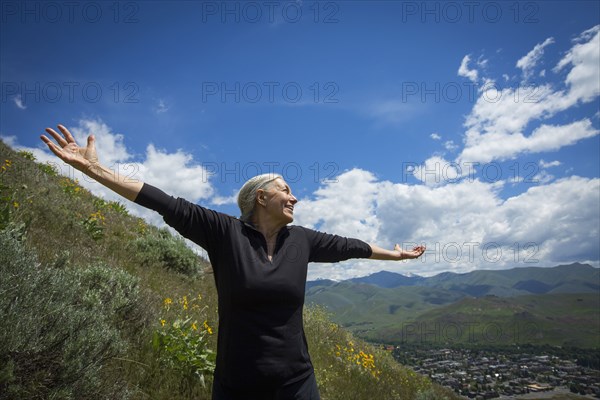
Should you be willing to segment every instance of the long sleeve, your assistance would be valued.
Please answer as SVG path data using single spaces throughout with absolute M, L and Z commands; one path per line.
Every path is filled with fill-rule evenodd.
M 304 228 L 309 237 L 310 245 L 310 253 L 309 262 L 337 262 L 355 258 L 369 258 L 372 253 L 371 247 L 363 241 L 355 238 L 349 238 L 308 229 Z
M 210 253 L 214 253 L 217 245 L 226 232 L 227 226 L 233 218 L 224 214 L 203 207 L 181 198 L 176 198 L 149 184 L 145 184 L 136 198 L 135 203 L 156 211 L 163 216 L 164 221 L 185 237 L 202 247 Z

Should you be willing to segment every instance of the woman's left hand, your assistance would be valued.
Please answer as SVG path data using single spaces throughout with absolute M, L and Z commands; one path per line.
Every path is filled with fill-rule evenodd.
M 417 246 L 415 247 L 411 250 L 403 250 L 399 244 L 395 244 L 394 251 L 399 253 L 399 260 L 408 259 L 414 259 L 419 257 L 425 252 L 426 248 L 425 246 Z

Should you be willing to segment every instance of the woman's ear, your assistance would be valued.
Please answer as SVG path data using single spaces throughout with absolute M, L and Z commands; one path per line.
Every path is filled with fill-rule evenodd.
M 256 195 L 256 200 L 261 206 L 265 206 L 266 204 L 266 200 L 265 191 L 262 189 L 258 189 Z

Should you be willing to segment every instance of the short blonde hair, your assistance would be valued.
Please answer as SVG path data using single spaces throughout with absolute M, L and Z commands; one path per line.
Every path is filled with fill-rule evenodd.
M 241 214 L 240 218 L 242 221 L 249 222 L 252 216 L 256 202 L 256 196 L 259 189 L 268 189 L 274 181 L 279 178 L 283 179 L 281 175 L 272 173 L 265 173 L 267 174 L 258 175 L 248 180 L 242 187 L 238 195 L 238 204 Z

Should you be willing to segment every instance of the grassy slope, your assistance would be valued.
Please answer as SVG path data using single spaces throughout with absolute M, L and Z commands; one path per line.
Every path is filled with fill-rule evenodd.
M 307 302 L 325 305 L 334 315 L 335 322 L 341 324 L 357 334 L 376 339 L 378 332 L 385 330 L 424 312 L 456 301 L 465 296 L 459 293 L 441 289 L 422 287 L 406 287 L 389 289 L 379 288 L 372 285 L 347 283 L 343 282 L 325 290 L 319 287 L 311 288 L 307 293 Z
M 166 240 L 161 232 L 138 219 L 104 205 L 88 192 L 62 177 L 46 173 L 25 155 L 19 155 L 0 142 L 0 163 L 6 167 L 0 175 L 0 207 L 2 224 L 23 233 L 26 245 L 35 253 L 41 265 L 68 266 L 76 268 L 99 262 L 116 270 L 123 270 L 139 279 L 149 324 L 141 329 L 127 334 L 131 345 L 126 356 L 113 359 L 105 369 L 103 377 L 109 382 L 124 378 L 128 385 L 129 399 L 210 399 L 210 379 L 205 389 L 198 381 L 182 381 L 180 373 L 159 363 L 152 347 L 152 333 L 160 328 L 160 318 L 164 315 L 163 298 L 173 298 L 174 304 L 185 295 L 192 296 L 202 295 L 202 315 L 212 326 L 216 324 L 216 294 L 212 275 L 207 261 L 199 260 L 199 272 L 186 275 L 173 271 L 168 262 L 158 262 L 143 251 L 133 245 L 139 239 Z M 397 364 L 389 354 L 353 337 L 350 333 L 330 321 L 330 316 L 318 309 L 309 309 L 306 314 L 306 332 L 323 399 L 407 399 L 418 398 L 454 399 L 454 395 Z M 103 219 L 97 221 L 96 228 L 101 225 L 102 235 L 95 238 L 89 222 L 92 215 L 97 214 L 101 211 Z M 0 329 L 15 330 L 12 334 L 18 335 L 17 327 L 3 325 Z M 209 345 L 214 351 L 216 334 L 209 339 Z
M 586 294 L 555 294 L 520 296 L 512 298 L 502 298 L 491 296 L 480 298 L 466 298 L 452 304 L 430 310 L 398 325 L 393 329 L 381 332 L 380 340 L 398 341 L 425 342 L 436 342 L 440 344 L 487 344 L 498 345 L 525 344 L 544 344 L 590 348 L 600 348 L 599 330 L 600 332 L 600 299 L 597 294 Z
M 307 301 L 323 305 L 334 312 L 334 320 L 358 335 L 373 341 L 396 343 L 407 341 L 430 341 L 443 342 L 448 339 L 459 343 L 472 342 L 493 342 L 497 344 L 524 343 L 599 347 L 598 322 L 599 296 L 596 287 L 600 279 L 600 270 L 587 266 L 575 264 L 548 269 L 544 268 L 521 268 L 503 271 L 477 271 L 466 274 L 443 274 L 426 280 L 426 287 L 406 286 L 394 288 L 382 288 L 367 284 L 344 282 L 325 287 L 313 286 L 307 292 Z M 490 292 L 515 297 L 478 296 L 474 298 L 468 294 L 480 290 L 484 293 Z M 514 289 L 516 287 L 548 290 L 548 294 L 534 295 L 525 290 Z M 581 292 L 575 295 L 563 292 Z

